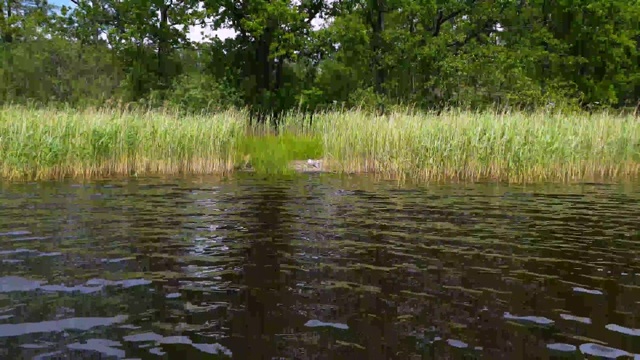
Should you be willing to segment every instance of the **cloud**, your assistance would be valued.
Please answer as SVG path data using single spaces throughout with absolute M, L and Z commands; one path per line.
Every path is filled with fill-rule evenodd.
M 217 37 L 221 40 L 224 40 L 228 38 L 233 38 L 238 34 L 235 30 L 227 28 L 223 28 L 215 30 L 208 26 L 203 27 L 201 26 L 190 26 L 188 31 L 187 36 L 190 41 L 197 42 L 203 42 L 213 37 Z

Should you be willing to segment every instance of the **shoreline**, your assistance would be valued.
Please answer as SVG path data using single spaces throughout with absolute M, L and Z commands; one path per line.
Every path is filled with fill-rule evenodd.
M 328 166 L 326 160 L 322 159 L 309 159 L 307 160 L 294 160 L 290 161 L 286 170 L 301 174 L 309 173 L 312 174 L 316 173 L 319 174 L 339 174 L 339 172 L 335 170 Z M 257 172 L 250 164 L 244 164 L 240 166 L 235 166 L 233 172 L 244 172 L 253 173 Z
M 441 115 L 426 114 L 412 115 L 400 113 L 377 117 L 357 110 L 316 115 L 312 126 L 301 116 L 292 115 L 284 120 L 279 135 L 264 127 L 247 127 L 247 114 L 233 111 L 213 115 L 189 116 L 161 113 L 116 113 L 106 110 L 46 110 L 0 106 L 0 177 L 1 181 L 77 178 L 89 179 L 127 176 L 182 175 L 223 175 L 249 171 L 269 175 L 283 173 L 365 174 L 381 179 L 415 183 L 444 182 L 563 183 L 581 181 L 620 181 L 640 179 L 640 122 L 632 117 L 617 117 L 607 114 L 587 116 L 540 113 L 536 114 L 501 114 L 452 111 Z
M 56 172 L 62 176 L 24 176 L 9 178 L 0 176 L 0 183 L 21 182 L 42 182 L 71 180 L 94 181 L 123 180 L 141 178 L 182 178 L 207 176 L 224 178 L 231 177 L 235 174 L 250 173 L 272 176 L 302 174 L 329 174 L 339 176 L 367 176 L 379 180 L 425 184 L 490 183 L 516 185 L 559 184 L 611 184 L 640 183 L 640 170 L 630 174 L 617 175 L 595 174 L 584 176 L 565 177 L 563 178 L 550 176 L 545 179 L 540 179 L 532 181 L 520 178 L 496 177 L 476 177 L 449 175 L 432 176 L 426 180 L 418 180 L 405 176 L 387 176 L 379 172 L 367 170 L 344 169 L 344 166 L 329 166 L 325 159 L 316 159 L 317 165 L 309 164 L 309 160 L 292 160 L 286 169 L 267 173 L 255 169 L 250 166 L 233 166 L 225 170 L 207 172 L 195 171 L 191 172 L 179 170 L 169 172 L 165 171 L 144 171 L 140 172 L 130 171 L 124 171 L 96 172 L 90 175 L 80 172 Z
M 331 173 L 331 171 L 325 166 L 326 162 L 324 159 L 308 159 L 307 161 L 301 160 L 295 160 L 289 163 L 289 167 L 297 172 L 302 173 Z
M 376 180 L 418 184 L 457 184 L 461 183 L 476 184 L 530 185 L 545 184 L 571 185 L 582 184 L 605 184 L 609 185 L 618 184 L 640 183 L 640 170 L 630 174 L 617 175 L 593 174 L 585 176 L 564 177 L 564 178 L 550 176 L 545 179 L 528 180 L 520 177 L 516 178 L 502 177 L 488 177 L 450 176 L 443 175 L 437 176 L 432 176 L 427 179 L 417 179 L 406 176 L 387 176 L 383 173 L 369 170 L 346 169 L 340 165 L 332 167 L 327 165 L 326 160 L 318 159 L 321 165 L 315 166 L 308 164 L 308 160 L 292 160 L 286 169 L 267 173 L 245 166 L 233 166 L 225 170 L 208 172 L 196 171 L 191 172 L 179 170 L 169 172 L 165 171 L 123 171 L 95 172 L 89 175 L 81 172 L 57 172 L 58 175 L 48 176 L 21 176 L 8 178 L 0 175 L 0 183 L 73 181 L 95 181 L 126 180 L 142 178 L 191 178 L 204 177 L 229 178 L 236 174 L 256 174 L 277 177 L 281 175 L 298 175 L 309 174 L 347 176 L 366 176 Z

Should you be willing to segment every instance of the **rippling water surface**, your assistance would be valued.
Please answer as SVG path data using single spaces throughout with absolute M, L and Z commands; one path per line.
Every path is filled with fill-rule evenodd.
M 491 185 L 461 185 L 397 186 L 360 178 L 344 179 L 312 175 L 266 180 L 249 175 L 223 181 L 214 179 L 141 179 L 78 184 L 65 182 L 0 184 L 0 359 L 92 359 L 103 358 L 180 359 L 219 358 L 250 359 L 432 359 L 485 358 L 489 359 L 582 358 L 586 355 L 640 359 L 640 184 L 519 187 Z

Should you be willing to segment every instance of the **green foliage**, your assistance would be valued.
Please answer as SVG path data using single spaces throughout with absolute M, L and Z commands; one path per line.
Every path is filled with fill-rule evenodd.
M 393 112 L 379 117 L 363 111 L 329 112 L 318 115 L 311 128 L 307 128 L 302 117 L 292 113 L 284 118 L 280 134 L 269 133 L 267 125 L 246 126 L 247 113 L 231 110 L 211 116 L 187 116 L 164 112 L 126 112 L 37 109 L 13 106 L 0 108 L 0 176 L 18 178 L 92 177 L 137 174 L 224 173 L 240 168 L 250 168 L 261 174 L 292 173 L 291 161 L 323 158 L 325 169 L 346 173 L 369 172 L 387 178 L 421 181 L 458 180 L 490 180 L 519 182 L 618 179 L 640 175 L 640 122 L 629 116 L 613 116 L 602 113 L 588 117 L 577 115 L 569 116 L 554 112 L 508 113 L 448 111 L 438 115 Z
M 292 173 L 291 162 L 296 160 L 317 159 L 323 156 L 322 142 L 320 138 L 287 133 L 280 135 L 268 135 L 257 137 L 247 137 L 243 138 L 239 141 L 236 155 L 236 163 L 242 166 L 247 166 L 259 173 L 272 174 Z
M 78 0 L 75 6 L 56 12 L 45 1 L 0 0 L 0 105 L 23 104 L 42 106 L 41 110 L 7 107 L 0 111 L 0 164 L 5 175 L 93 174 L 230 170 L 241 159 L 262 172 L 284 172 L 290 161 L 324 156 L 334 160 L 346 171 L 372 170 L 383 174 L 420 179 L 468 176 L 512 179 L 585 177 L 606 174 L 620 175 L 638 173 L 638 123 L 629 118 L 587 117 L 587 112 L 623 109 L 640 113 L 640 2 L 624 0 L 561 1 L 453 0 L 344 0 L 166 1 Z M 194 43 L 188 36 L 189 27 L 205 23 L 214 31 L 226 26 L 238 33 L 235 38 Z M 252 137 L 243 135 L 245 121 L 250 118 L 265 126 L 267 118 L 280 125 L 277 136 Z M 440 118 L 420 112 L 444 111 Z M 486 111 L 516 114 L 499 117 Z M 300 110 L 306 117 L 293 116 L 291 110 Z M 319 19 L 324 19 L 323 28 L 313 27 Z M 82 111 L 95 106 L 102 111 Z M 246 108 L 251 116 L 237 110 Z
M 172 90 L 169 93 L 167 101 L 169 106 L 189 113 L 218 112 L 233 107 L 241 107 L 241 101 L 240 97 L 235 90 L 226 84 L 220 82 L 214 77 L 208 74 L 192 73 L 182 75 L 175 80 Z
M 35 109 L 24 107 L 2 107 L 0 111 L 0 173 L 2 177 L 17 178 L 54 178 L 68 176 L 90 177 L 128 174 L 187 173 L 218 173 L 232 170 L 235 146 L 244 129 L 242 113 L 222 113 L 212 117 L 192 116 L 186 119 L 171 113 L 115 112 L 89 110 L 80 112 L 69 110 Z
M 64 104 L 79 107 L 124 103 L 154 108 L 167 107 L 188 113 L 215 112 L 231 108 L 251 108 L 259 121 L 292 110 L 319 111 L 339 108 L 388 109 L 402 105 L 428 110 L 456 107 L 464 109 L 561 109 L 565 111 L 636 107 L 640 98 L 640 2 L 623 0 L 564 1 L 532 0 L 525 1 L 479 0 L 381 0 L 375 1 L 279 0 L 233 1 L 229 0 L 185 1 L 148 0 L 140 2 L 108 0 L 81 0 L 57 13 L 46 2 L 27 0 L 0 0 L 0 103 Z M 212 31 L 228 26 L 238 34 L 235 38 L 195 43 L 188 38 L 189 26 L 208 23 Z M 322 29 L 312 25 L 320 19 L 325 19 Z
M 533 114 L 449 111 L 437 116 L 421 114 L 408 115 L 397 113 L 376 117 L 360 112 L 327 114 L 318 120 L 318 130 L 323 136 L 325 158 L 340 172 L 371 172 L 384 177 L 423 181 L 452 180 L 491 180 L 520 182 L 543 181 L 566 181 L 637 176 L 640 171 L 640 122 L 630 117 L 616 117 L 600 114 L 591 117 L 563 115 L 559 113 L 539 112 Z
M 88 106 L 101 104 L 114 96 L 119 86 L 122 74 L 118 63 L 112 60 L 109 52 L 104 48 L 90 45 L 84 46 L 57 38 L 44 39 L 0 45 L 0 61 L 8 66 L 0 67 L 0 102 L 22 103 L 33 102 L 42 104 L 59 103 L 77 106 Z

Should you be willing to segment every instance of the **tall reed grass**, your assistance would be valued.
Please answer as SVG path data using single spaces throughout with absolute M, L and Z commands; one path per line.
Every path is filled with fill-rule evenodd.
M 68 177 L 97 177 L 134 174 L 221 173 L 233 170 L 234 158 L 234 145 L 244 134 L 244 120 L 239 113 L 225 113 L 209 117 L 191 117 L 183 119 L 174 114 L 166 112 L 132 112 L 128 113 L 90 110 L 79 112 L 59 110 L 38 110 L 19 107 L 9 107 L 0 109 L 0 174 L 6 178 L 23 178 L 36 179 Z
M 333 112 L 316 115 L 311 126 L 304 117 L 292 114 L 285 117 L 279 135 L 261 127 L 248 128 L 246 113 L 231 111 L 211 116 L 180 116 L 172 112 L 39 110 L 20 107 L 0 107 L 0 175 L 5 178 L 22 178 L 97 177 L 118 175 L 227 173 L 250 162 L 254 170 L 269 173 L 284 170 L 291 161 L 323 157 L 327 169 L 342 173 L 373 173 L 383 178 L 416 181 L 486 180 L 520 182 L 589 180 L 630 178 L 640 176 L 640 122 L 636 118 L 601 114 L 593 115 L 529 114 L 517 113 L 505 114 L 450 111 L 439 115 L 397 113 L 385 116 L 373 116 L 361 111 Z
M 372 172 L 388 178 L 410 179 L 420 181 L 456 180 L 526 182 L 555 181 L 575 181 L 630 178 L 640 174 L 640 121 L 632 116 L 620 117 L 605 114 L 568 116 L 542 113 L 527 115 L 521 113 L 503 114 L 461 112 L 452 111 L 438 116 L 397 114 L 386 117 L 367 118 L 358 113 L 330 114 L 318 125 L 323 136 L 325 156 L 340 172 Z

